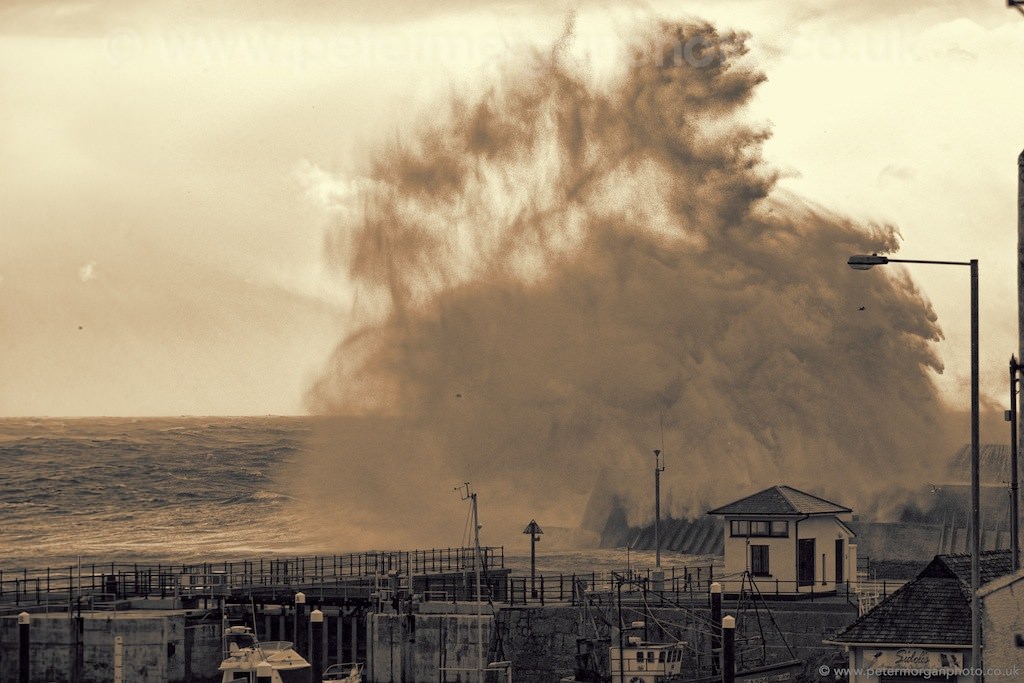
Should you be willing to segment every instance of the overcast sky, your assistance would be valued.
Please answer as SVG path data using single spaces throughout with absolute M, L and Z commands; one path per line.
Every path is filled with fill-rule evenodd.
M 1024 96 L 1018 75 L 1024 52 L 1024 18 L 1000 2 L 721 2 L 659 3 L 436 2 L 388 1 L 213 3 L 200 16 L 188 4 L 121 2 L 5 2 L 0 22 L 0 415 L 294 414 L 304 412 L 303 395 L 347 329 L 355 291 L 323 258 L 323 237 L 361 159 L 451 92 L 485 83 L 494 66 L 528 44 L 547 45 L 561 33 L 568 11 L 576 10 L 577 36 L 572 49 L 590 55 L 597 71 L 611 67 L 624 31 L 653 15 L 702 17 L 752 34 L 753 56 L 768 76 L 751 108 L 751 119 L 770 122 L 774 133 L 765 154 L 786 176 L 779 187 L 857 219 L 896 223 L 903 236 L 902 258 L 981 261 L 983 391 L 1003 403 L 1007 358 L 1016 348 L 1016 159 L 1024 144 Z M 966 270 L 916 266 L 911 272 L 936 309 L 947 339 L 938 348 L 948 368 L 941 385 L 958 402 L 968 373 L 968 282 Z

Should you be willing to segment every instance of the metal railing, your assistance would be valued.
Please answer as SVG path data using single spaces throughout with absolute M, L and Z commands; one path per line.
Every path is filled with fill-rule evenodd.
M 642 600 L 641 593 L 646 591 L 683 604 L 703 605 L 707 603 L 711 582 L 718 582 L 726 599 L 736 599 L 741 593 L 756 594 L 767 600 L 788 600 L 804 602 L 839 601 L 861 608 L 867 598 L 875 602 L 882 601 L 906 582 L 901 580 L 821 582 L 808 583 L 755 577 L 753 584 L 737 575 L 716 576 L 713 565 L 664 568 L 664 580 L 657 582 L 649 570 L 623 575 L 610 572 L 598 573 L 540 573 L 533 581 L 529 576 L 489 575 L 482 580 L 482 599 L 516 606 L 568 604 L 576 605 L 600 603 L 614 599 L 619 583 L 623 584 L 621 597 L 626 600 Z M 475 585 L 459 577 L 414 577 L 411 591 L 426 602 L 446 601 L 451 602 L 476 600 Z
M 366 579 L 395 572 L 407 575 L 473 571 L 477 562 L 475 549 L 462 547 L 404 551 L 361 552 L 339 555 L 245 560 L 192 564 L 95 563 L 43 569 L 0 570 L 0 603 L 19 605 L 40 605 L 52 601 L 55 594 L 69 600 L 76 596 L 104 593 L 119 599 L 138 597 L 217 596 L 229 591 L 251 587 L 330 586 L 359 585 Z M 481 548 L 482 566 L 490 570 L 505 568 L 503 546 Z

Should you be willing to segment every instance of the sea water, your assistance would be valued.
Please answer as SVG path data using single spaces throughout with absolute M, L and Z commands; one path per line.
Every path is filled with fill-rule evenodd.
M 290 492 L 287 473 L 304 455 L 317 418 L 295 417 L 174 418 L 0 418 L 0 571 L 70 566 L 79 563 L 195 563 L 281 557 L 340 554 L 365 548 L 327 547 L 317 535 L 316 525 L 300 513 Z M 541 542 L 537 556 L 537 571 L 554 573 L 597 572 L 645 568 L 654 565 L 654 553 L 621 549 L 551 549 Z M 524 536 L 523 548 L 506 548 L 504 561 L 517 573 L 530 572 L 529 540 Z M 665 565 L 706 564 L 710 559 L 672 554 L 664 557 Z M 390 548 L 383 539 L 379 550 L 409 550 L 413 548 Z

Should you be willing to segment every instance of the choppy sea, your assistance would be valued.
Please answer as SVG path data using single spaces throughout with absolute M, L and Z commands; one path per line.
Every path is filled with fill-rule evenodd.
M 288 495 L 286 471 L 302 454 L 313 427 L 313 418 L 294 417 L 182 418 L 0 418 L 0 570 L 70 566 L 78 562 L 190 563 L 342 553 L 356 549 L 324 547 Z M 539 571 L 599 571 L 654 564 L 653 553 L 590 549 L 554 551 L 543 549 L 537 557 Z M 506 551 L 506 565 L 520 570 L 529 567 L 529 551 Z M 668 561 L 678 565 L 700 562 L 699 557 L 675 556 Z

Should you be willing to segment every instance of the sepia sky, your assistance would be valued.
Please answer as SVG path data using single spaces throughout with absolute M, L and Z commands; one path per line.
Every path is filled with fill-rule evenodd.
M 349 328 L 356 291 L 324 258 L 324 236 L 347 196 L 358 191 L 353 174 L 371 150 L 393 138 L 453 90 L 480 88 L 501 62 L 528 45 L 548 45 L 561 34 L 570 13 L 576 18 L 572 49 L 592 61 L 595 77 L 614 68 L 630 25 L 656 17 L 696 16 L 752 33 L 753 58 L 768 77 L 751 105 L 750 117 L 773 127 L 765 155 L 785 176 L 778 187 L 858 220 L 896 223 L 903 237 L 900 258 L 981 261 L 983 392 L 1004 403 L 1006 360 L 1016 348 L 1016 159 L 1024 144 L 1024 98 L 1019 74 L 1024 48 L 1024 18 L 999 0 L 947 2 L 763 2 L 709 0 L 685 3 L 389 1 L 212 3 L 200 14 L 183 2 L 5 2 L 0 16 L 0 415 L 296 414 L 304 411 L 303 396 Z M 968 282 L 966 270 L 915 266 L 909 271 L 933 304 L 946 338 L 937 348 L 947 368 L 939 383 L 954 403 L 964 403 L 968 366 Z

